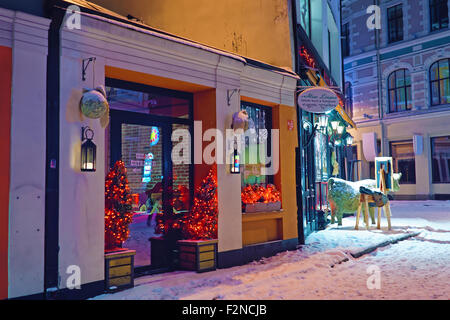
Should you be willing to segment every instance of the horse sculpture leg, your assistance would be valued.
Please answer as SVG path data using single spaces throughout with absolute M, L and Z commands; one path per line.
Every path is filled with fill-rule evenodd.
M 374 207 L 371 207 L 369 208 L 370 216 L 372 224 L 376 224 L 375 218 Z
M 369 217 L 368 219 L 369 212 L 369 206 L 368 202 L 367 197 L 364 197 L 365 202 L 364 200 L 365 210 L 364 217 L 366 228 L 367 229 L 369 229 Z
M 388 221 L 388 230 L 391 230 L 391 214 L 389 201 L 385 206 L 385 214 Z
M 377 229 L 381 229 L 381 207 L 376 208 L 378 209 Z
M 358 207 L 357 212 L 356 219 L 355 230 L 358 230 L 359 228 L 359 223 L 360 215 L 362 206 L 361 202 Z

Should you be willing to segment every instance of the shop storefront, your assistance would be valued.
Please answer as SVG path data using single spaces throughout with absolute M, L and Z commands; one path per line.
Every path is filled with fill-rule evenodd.
M 298 205 L 303 223 L 303 230 L 298 230 L 305 238 L 313 232 L 324 228 L 326 221 L 326 215 L 329 210 L 327 198 L 327 182 L 329 178 L 334 177 L 345 179 L 350 175 L 352 167 L 352 160 L 349 156 L 352 152 L 353 137 L 347 132 L 347 128 L 355 128 L 355 125 L 344 109 L 345 104 L 341 90 L 330 76 L 330 72 L 323 62 L 310 40 L 305 34 L 302 28 L 298 28 L 299 45 L 298 54 L 298 71 L 300 76 L 298 96 L 302 95 L 312 88 L 318 89 L 320 94 L 303 106 L 300 102 L 298 107 L 299 139 L 301 147 L 297 153 L 297 183 L 300 187 L 298 193 Z M 322 95 L 326 96 L 334 102 L 334 106 L 324 109 L 318 105 Z
M 247 263 L 259 258 L 295 248 L 299 244 L 295 179 L 295 154 L 297 146 L 296 86 L 299 77 L 290 71 L 172 36 L 100 8 L 84 7 L 80 1 L 80 28 L 68 28 L 64 21 L 66 7 L 73 2 L 60 1 L 49 11 L 50 20 L 9 12 L 3 13 L 17 34 L 11 37 L 17 44 L 12 53 L 16 63 L 23 63 L 31 68 L 13 68 L 15 83 L 28 90 L 26 94 L 13 88 L 11 127 L 11 170 L 9 227 L 8 268 L 0 267 L 0 284 L 9 283 L 0 294 L 9 297 L 85 298 L 105 291 L 106 285 L 115 275 L 104 270 L 117 266 L 114 272 L 124 272 L 123 279 L 142 274 L 174 270 L 181 266 L 178 248 L 155 249 L 161 238 L 167 240 L 167 227 L 176 228 L 172 219 L 205 214 L 198 206 L 198 192 L 212 191 L 211 211 L 216 213 L 213 233 L 208 233 L 208 239 L 215 237 L 217 247 L 214 267 L 223 268 Z M 126 260 L 110 260 L 107 247 L 112 233 L 116 240 L 126 237 L 120 246 L 132 254 L 133 268 L 119 264 Z M 235 116 L 241 113 L 248 115 L 244 127 L 255 133 L 245 137 L 240 148 L 233 148 L 233 141 L 227 137 L 227 130 L 237 131 Z M 117 233 L 105 232 L 122 208 L 130 222 L 128 231 L 119 227 Z M 107 101 L 102 106 L 108 110 L 99 117 L 93 103 L 79 103 L 88 97 Z M 81 290 L 70 290 L 74 272 L 79 272 Z M 114 212 L 109 206 L 116 196 L 123 207 Z M 22 33 L 37 40 L 30 44 L 20 41 Z M 170 238 L 174 242 L 187 237 L 173 232 Z M 13 23 L 34 25 L 35 29 L 13 27 Z M 6 64 L 11 48 L 0 51 Z M 30 148 L 13 149 L 32 141 Z M 34 214 L 26 219 L 20 218 L 24 212 Z M 179 162 L 174 160 L 174 149 L 178 157 L 186 161 Z M 204 180 L 212 176 L 206 189 Z
M 109 167 L 113 167 L 118 160 L 122 160 L 127 170 L 127 176 L 132 197 L 133 215 L 132 222 L 129 226 L 130 235 L 122 246 L 137 251 L 134 260 L 135 270 L 146 270 L 150 266 L 162 266 L 161 259 L 166 259 L 152 253 L 150 238 L 159 236 L 156 217 L 159 213 L 175 211 L 178 215 L 183 215 L 189 212 L 192 202 L 193 190 L 193 166 L 188 163 L 175 164 L 171 156 L 173 147 L 172 136 L 176 130 L 186 130 L 193 133 L 193 94 L 107 78 L 105 82 L 110 111 L 110 140 L 108 153 Z M 152 261 L 152 257 L 157 259 L 161 261 Z M 192 149 L 193 139 L 191 145 L 186 147 Z
M 55 298 L 86 297 L 105 291 L 105 269 L 112 266 L 105 254 L 105 228 L 113 217 L 106 207 L 111 195 L 129 192 L 131 201 L 129 233 L 121 246 L 133 252 L 133 268 L 127 276 L 171 270 L 178 267 L 176 256 L 167 263 L 167 255 L 160 251 L 156 252 L 150 239 L 165 237 L 165 224 L 160 221 L 161 213 L 179 217 L 192 214 L 196 203 L 196 192 L 212 171 L 217 212 L 217 268 L 243 264 L 284 250 L 295 249 L 298 243 L 295 177 L 295 152 L 297 144 L 295 93 L 298 76 L 289 71 L 163 33 L 105 10 L 81 7 L 80 20 L 81 28 L 69 28 L 64 24 L 65 9 L 70 3 L 61 0 L 50 12 L 53 20 L 25 18 L 40 26 L 39 36 L 49 35 L 40 42 L 49 44 L 48 53 L 37 45 L 33 63 L 40 68 L 39 76 L 25 77 L 25 72 L 20 73 L 20 81 L 35 92 L 33 115 L 33 126 L 28 124 L 30 117 L 12 117 L 11 125 L 37 129 L 24 131 L 23 137 L 36 142 L 36 147 L 28 150 L 32 158 L 18 154 L 10 159 L 34 159 L 20 175 L 39 189 L 18 189 L 11 195 L 10 210 L 20 212 L 33 205 L 34 218 L 10 221 L 13 230 L 22 231 L 14 236 L 13 248 L 9 248 L 8 298 L 28 296 Z M 234 122 L 233 117 L 243 111 L 248 115 L 247 126 L 256 133 L 245 140 L 239 151 L 240 163 L 234 167 L 225 160 L 231 147 L 226 135 Z M 107 117 L 97 118 L 94 111 L 80 108 L 80 101 L 88 94 L 103 95 L 108 103 Z M 81 290 L 69 290 L 71 270 L 80 270 Z M 23 182 L 15 173 L 18 167 L 11 163 L 11 188 Z M 125 171 L 128 183 L 118 181 L 117 189 L 109 183 L 112 178 L 121 177 Z M 172 156 L 175 147 L 185 150 L 177 155 L 188 161 L 176 162 Z M 109 175 L 118 162 L 124 165 L 124 170 L 115 175 Z M 189 132 L 188 139 L 180 138 L 179 132 Z M 22 251 L 32 247 L 33 254 L 25 255 Z M 30 106 L 18 97 L 12 101 L 21 101 L 20 106 Z M 24 270 L 24 266 L 33 266 L 33 272 Z M 28 58 L 25 50 L 15 52 Z M 256 156 L 256 163 L 244 160 Z M 30 80 L 44 86 L 30 85 Z M 0 268 L 1 276 L 5 276 L 6 271 Z

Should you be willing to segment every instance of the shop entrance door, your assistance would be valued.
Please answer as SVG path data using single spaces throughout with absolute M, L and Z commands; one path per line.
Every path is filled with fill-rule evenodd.
M 303 244 L 307 236 L 318 229 L 318 224 L 316 211 L 315 209 L 316 203 L 315 194 L 316 196 L 315 185 L 314 136 L 312 136 L 313 132 L 313 119 L 312 115 L 299 109 L 298 111 L 301 116 L 299 118 L 300 146 L 297 150 L 297 163 L 296 167 L 297 183 L 297 200 L 299 215 L 298 222 L 299 226 L 298 230 L 299 234 L 299 242 Z
M 162 237 L 167 224 L 157 223 L 162 216 L 178 219 L 183 217 L 190 209 L 192 194 L 193 169 L 191 152 L 193 139 L 187 140 L 172 141 L 172 133 L 176 130 L 182 129 L 188 135 L 192 134 L 192 124 L 190 119 L 164 116 L 130 111 L 125 108 L 135 101 L 147 100 L 149 96 L 136 95 L 135 99 L 130 98 L 136 91 L 123 90 L 123 83 L 122 88 L 112 87 L 107 87 L 108 100 L 110 101 L 110 167 L 118 160 L 122 160 L 127 168 L 127 174 L 133 205 L 133 220 L 129 226 L 130 236 L 123 244 L 124 248 L 136 250 L 135 261 L 135 273 L 151 273 L 155 271 L 165 271 L 174 267 L 168 259 L 168 254 L 160 245 L 164 241 L 158 241 L 158 248 L 152 248 L 153 241 L 148 241 L 152 238 Z M 161 93 L 151 95 L 152 105 L 161 105 L 161 109 L 178 107 L 185 101 L 175 105 L 171 99 L 161 98 Z M 184 143 L 180 156 L 186 151 L 188 161 L 180 163 L 172 161 L 172 154 L 173 146 L 179 143 Z M 151 88 L 144 87 L 145 93 L 152 92 Z M 192 100 L 187 99 L 188 109 Z

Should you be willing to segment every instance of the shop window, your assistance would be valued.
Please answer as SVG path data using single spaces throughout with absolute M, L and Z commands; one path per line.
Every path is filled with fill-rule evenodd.
M 431 0 L 429 1 L 430 13 L 430 19 L 431 31 L 442 30 L 440 29 L 448 28 L 449 21 L 447 0 Z
M 400 69 L 391 73 L 388 78 L 388 85 L 389 107 L 389 112 L 391 113 L 404 111 L 411 110 L 412 106 L 411 89 L 411 78 L 409 70 L 405 69 Z
M 249 130 L 254 129 L 254 134 L 246 136 L 245 147 L 243 151 L 241 167 L 242 172 L 241 177 L 242 186 L 258 184 L 264 186 L 273 182 L 273 175 L 261 175 L 261 167 L 264 166 L 265 160 L 260 158 L 261 155 L 271 156 L 270 152 L 271 140 L 270 132 L 272 128 L 271 108 L 266 107 L 246 102 L 242 102 L 241 106 L 241 110 L 245 110 L 249 116 Z
M 431 101 L 431 105 L 433 106 L 437 105 L 450 104 L 450 78 L 449 71 L 450 59 L 442 59 L 432 64 L 430 68 L 430 79 Z
M 391 142 L 390 145 L 390 151 L 393 158 L 394 172 L 399 173 L 403 173 L 400 181 L 401 184 L 416 184 L 415 167 L 415 157 L 412 139 L 407 141 Z
M 401 4 L 394 6 L 387 9 L 388 21 L 388 42 L 391 43 L 403 40 L 403 19 L 402 4 Z
M 128 111 L 148 114 L 151 115 L 175 118 L 181 118 L 188 119 L 190 112 L 190 103 L 189 99 L 178 96 L 167 94 L 162 89 L 149 92 L 137 91 L 119 88 L 107 87 L 106 90 L 109 103 L 111 109 Z
M 431 138 L 432 156 L 432 179 L 433 183 L 450 183 L 450 136 L 443 137 Z
M 316 130 L 316 134 L 314 139 L 315 159 L 316 182 L 324 182 L 328 181 L 329 177 L 329 163 L 331 159 L 329 161 L 328 152 L 329 148 L 328 147 L 328 139 L 326 135 Z
M 297 21 L 301 26 L 309 38 L 311 37 L 311 29 L 310 18 L 311 20 L 310 13 L 310 0 L 299 0 L 298 4 L 297 5 Z

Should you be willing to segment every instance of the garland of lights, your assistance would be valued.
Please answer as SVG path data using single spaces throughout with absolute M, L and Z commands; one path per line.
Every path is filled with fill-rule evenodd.
M 105 249 L 110 250 L 122 247 L 122 243 L 129 237 L 129 231 L 128 227 L 132 220 L 132 199 L 126 173 L 126 169 L 124 163 L 119 160 L 115 164 L 106 177 L 105 186 Z
M 215 172 L 212 168 L 207 176 L 196 190 L 194 199 L 193 208 L 183 222 L 183 227 L 182 229 L 185 239 L 197 240 L 204 239 L 217 239 L 217 221 L 218 211 L 217 188 L 217 180 Z
M 253 204 L 258 202 L 267 203 L 272 203 L 281 201 L 280 192 L 276 190 L 276 188 L 273 184 L 269 184 L 265 187 L 261 185 L 256 184 L 254 185 L 248 185 L 244 187 L 241 193 L 242 204 Z

